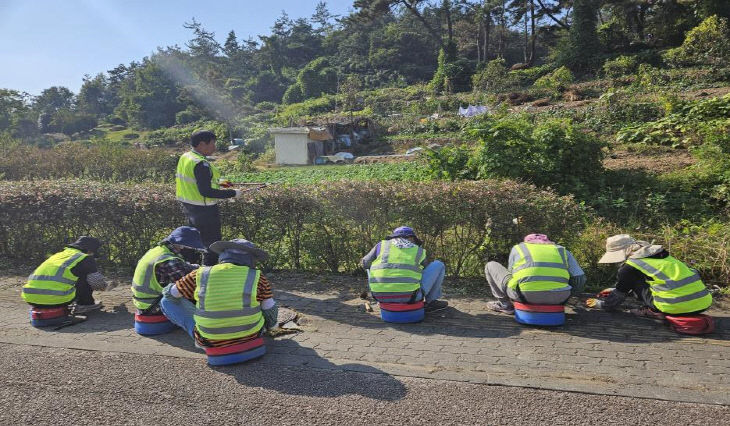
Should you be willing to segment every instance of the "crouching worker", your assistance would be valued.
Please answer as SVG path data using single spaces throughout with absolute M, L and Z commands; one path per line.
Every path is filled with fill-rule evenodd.
M 654 245 L 644 241 L 638 241 L 625 234 L 608 237 L 606 244 L 606 252 L 597 263 L 622 263 L 619 267 L 615 289 L 604 290 L 605 297 L 598 299 L 589 299 L 585 302 L 588 307 L 609 310 L 617 309 L 629 294 L 633 294 L 644 306 L 630 311 L 635 315 L 659 319 L 663 319 L 665 314 L 676 316 L 683 316 L 699 314 L 709 308 L 712 303 L 712 297 L 697 273 L 682 262 L 673 257 L 660 245 Z
M 202 267 L 192 272 L 176 282 L 165 287 L 161 304 L 162 311 L 170 321 L 184 329 L 195 341 L 198 347 L 217 347 L 234 345 L 259 337 L 263 327 L 271 329 L 277 326 L 278 308 L 274 300 L 270 284 L 259 270 L 255 269 L 255 263 L 268 257 L 267 253 L 245 239 L 236 239 L 229 241 L 218 241 L 212 244 L 209 249 L 220 255 L 218 264 L 210 267 Z
M 22 290 L 22 299 L 34 307 L 43 308 L 51 308 L 71 305 L 75 301 L 73 312 L 79 314 L 85 313 L 102 308 L 102 303 L 96 303 L 92 295 L 94 290 L 103 291 L 112 289 L 116 285 L 107 282 L 105 278 L 98 270 L 96 260 L 101 244 L 98 239 L 87 236 L 82 236 L 75 242 L 66 246 L 65 249 L 53 255 L 43 262 L 29 277 Z
M 487 303 L 487 307 L 494 311 L 510 314 L 514 313 L 513 301 L 538 305 L 562 305 L 572 296 L 583 291 L 586 280 L 585 275 L 572 254 L 565 248 L 551 241 L 543 234 L 530 234 L 525 237 L 523 242 L 513 247 L 510 254 L 507 268 L 496 262 L 488 262 L 485 267 L 485 275 L 493 295 L 498 300 Z
M 435 260 L 430 263 L 427 259 L 427 253 L 422 247 L 422 242 L 416 235 L 413 229 L 406 226 L 396 228 L 391 235 L 377 244 L 361 261 L 362 267 L 368 271 L 368 282 L 373 298 L 384 303 L 413 303 L 425 299 L 424 309 L 426 313 L 442 310 L 448 306 L 448 302 L 439 300 L 442 294 L 442 285 L 445 274 L 445 266 L 441 261 Z
M 148 251 L 139 261 L 135 270 L 132 287 L 133 303 L 141 315 L 153 315 L 159 313 L 159 303 L 162 296 L 163 287 L 180 279 L 191 272 L 199 268 L 199 265 L 188 263 L 184 258 L 187 251 L 193 250 L 200 251 L 205 250 L 200 234 L 197 229 L 187 226 L 183 226 L 175 229 L 163 240 L 157 245 Z

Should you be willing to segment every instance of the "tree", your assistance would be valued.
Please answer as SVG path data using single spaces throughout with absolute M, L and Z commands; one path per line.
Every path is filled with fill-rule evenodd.
M 98 74 L 92 78 L 88 75 L 84 76 L 83 83 L 77 97 L 77 111 L 99 117 L 110 114 L 114 109 L 110 102 L 110 94 L 108 88 L 108 82 L 106 77 L 102 74 Z
M 444 46 L 444 42 L 440 32 L 436 30 L 434 26 L 429 22 L 421 12 L 421 7 L 427 3 L 425 0 L 355 0 L 353 6 L 366 12 L 366 14 L 372 17 L 377 17 L 390 12 L 392 8 L 401 6 L 405 8 L 421 23 L 435 43 L 442 49 Z
M 51 114 L 58 110 L 63 108 L 68 109 L 72 108 L 74 101 L 74 94 L 68 88 L 59 86 L 54 86 L 42 91 L 40 95 L 33 99 L 33 109 L 39 113 L 43 112 Z
M 10 130 L 12 122 L 18 117 L 24 115 L 29 111 L 28 102 L 28 95 L 15 90 L 5 89 L 0 89 L 0 132 Z
M 572 17 L 572 21 L 567 42 L 561 49 L 557 57 L 558 63 L 567 67 L 572 71 L 578 73 L 585 73 L 593 70 L 597 65 L 597 59 L 600 52 L 600 45 L 596 31 L 597 15 L 597 0 L 574 0 Z
M 332 14 L 331 14 L 327 7 L 327 3 L 324 1 L 319 1 L 317 5 L 313 14 L 310 19 L 311 23 L 317 25 L 316 30 L 320 36 L 324 36 L 330 34 L 334 30 L 334 26 L 332 21 L 338 17 Z
M 157 129 L 175 124 L 175 115 L 185 107 L 178 102 L 179 90 L 176 84 L 162 69 L 155 60 L 145 59 L 142 65 L 135 69 L 132 75 L 124 81 L 120 90 L 121 103 L 116 110 L 117 114 L 128 122 L 142 128 Z

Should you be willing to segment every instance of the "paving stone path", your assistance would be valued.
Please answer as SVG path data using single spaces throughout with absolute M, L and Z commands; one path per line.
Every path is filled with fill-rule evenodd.
M 477 383 L 516 386 L 716 404 L 730 405 L 730 314 L 723 310 L 714 310 L 718 331 L 710 336 L 692 337 L 675 334 L 663 325 L 622 313 L 606 313 L 570 308 L 566 326 L 550 329 L 519 326 L 510 316 L 488 313 L 485 308 L 487 300 L 461 297 L 449 299 L 451 307 L 417 324 L 386 324 L 379 319 L 377 304 L 373 313 L 364 312 L 362 300 L 356 295 L 357 279 L 344 277 L 335 285 L 302 286 L 308 278 L 290 274 L 268 276 L 275 285 L 275 295 L 280 304 L 292 307 L 304 315 L 303 333 L 267 340 L 268 354 L 258 362 L 278 366 L 297 366 L 317 369 L 376 372 L 393 375 L 441 379 Z M 5 325 L 0 331 L 0 343 L 190 358 L 205 358 L 182 330 L 154 338 L 138 336 L 133 329 L 133 310 L 127 285 L 98 296 L 106 304 L 103 311 L 91 314 L 86 322 L 56 331 L 36 329 L 29 325 L 28 308 L 18 296 L 24 277 L 4 276 L 0 283 L 0 318 Z

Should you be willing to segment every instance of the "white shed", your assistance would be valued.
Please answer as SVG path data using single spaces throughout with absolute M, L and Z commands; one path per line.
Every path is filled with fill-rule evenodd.
M 303 165 L 312 164 L 315 156 L 323 155 L 323 142 L 320 140 L 314 140 L 310 138 L 311 129 L 307 127 L 290 127 L 288 128 L 272 128 L 268 131 L 274 136 L 276 160 L 276 164 L 285 165 Z

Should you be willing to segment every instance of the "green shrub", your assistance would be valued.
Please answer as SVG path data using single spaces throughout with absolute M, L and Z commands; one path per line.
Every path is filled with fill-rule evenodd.
M 510 80 L 506 64 L 504 59 L 500 58 L 488 62 L 484 68 L 476 73 L 472 77 L 472 86 L 475 91 L 483 91 L 493 93 L 498 93 L 507 90 L 510 86 Z
M 716 15 L 707 18 L 696 27 L 688 32 L 684 41 L 680 47 L 672 49 L 666 52 L 665 59 L 668 63 L 674 66 L 695 65 L 726 65 L 730 57 L 730 30 L 728 27 L 728 22 L 726 18 L 720 18 Z
M 481 276 L 486 259 L 505 261 L 511 246 L 520 240 L 524 234 L 538 230 L 565 244 L 578 235 L 588 217 L 582 208 L 569 198 L 511 181 L 484 181 L 453 183 L 390 183 L 364 182 L 357 185 L 347 182 L 318 185 L 277 186 L 247 193 L 243 199 L 222 205 L 224 238 L 245 236 L 271 253 L 267 267 L 350 272 L 358 270 L 359 258 L 396 227 L 407 223 L 414 227 L 430 252 L 448 265 L 448 273 L 459 276 Z M 185 221 L 174 199 L 174 187 L 170 185 L 113 185 L 84 181 L 24 181 L 20 182 L 0 182 L 0 214 L 4 220 L 0 222 L 0 255 L 23 261 L 40 262 L 47 252 L 60 248 L 65 243 L 82 234 L 93 235 L 106 242 L 106 263 L 131 269 L 146 249 Z
M 574 79 L 573 75 L 567 67 L 563 66 L 548 74 L 536 80 L 534 84 L 535 88 L 549 91 L 552 95 L 556 95 L 565 90 L 569 85 L 573 83 Z
M 725 140 L 724 134 L 730 114 L 730 93 L 721 98 L 715 98 L 673 105 L 676 111 L 658 120 L 640 124 L 626 126 L 617 133 L 616 140 L 621 143 L 638 143 L 650 145 L 660 145 L 676 147 L 689 147 L 703 144 L 707 137 L 719 141 L 718 144 Z
M 536 80 L 553 71 L 554 70 L 554 66 L 550 64 L 544 64 L 544 65 L 512 71 L 509 71 L 508 76 L 508 81 L 510 85 L 522 88 L 526 88 L 532 86 Z
M 123 147 L 113 144 L 94 144 L 87 146 L 77 143 L 67 143 L 51 148 L 45 149 L 0 139 L 0 146 L 6 154 L 0 160 L 0 173 L 6 180 L 33 179 L 87 178 L 105 181 L 140 181 L 151 180 L 160 182 L 172 180 L 178 157 L 160 149 L 141 150 Z
M 510 117 L 495 122 L 483 128 L 473 130 L 472 135 L 476 136 L 483 142 L 480 151 L 475 159 L 479 177 L 483 178 L 495 176 L 527 180 L 539 186 L 553 186 L 562 192 L 587 193 L 591 186 L 597 185 L 602 172 L 602 143 L 574 126 L 570 120 L 552 119 L 536 124 L 522 117 L 515 118 Z
M 638 62 L 636 56 L 626 56 L 622 55 L 614 59 L 608 60 L 604 63 L 603 68 L 604 73 L 607 77 L 614 78 L 635 73 L 638 66 Z

